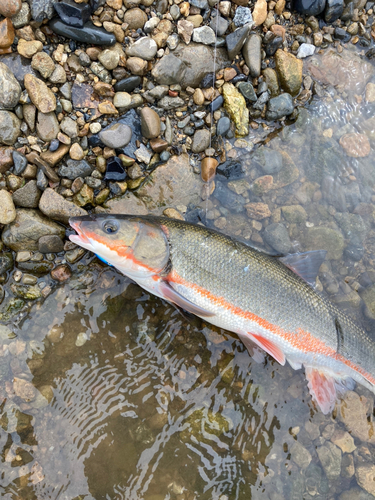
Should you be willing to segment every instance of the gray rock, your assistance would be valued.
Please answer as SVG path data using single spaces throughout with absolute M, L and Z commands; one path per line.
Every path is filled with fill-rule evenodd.
M 151 159 L 152 155 L 152 153 L 148 150 L 144 144 L 141 144 L 139 148 L 134 153 L 138 161 L 141 162 L 146 163 L 144 164 L 148 165 Z
M 252 159 L 255 163 L 261 167 L 265 174 L 271 175 L 277 173 L 282 169 L 283 165 L 283 160 L 282 156 L 279 152 L 263 146 L 257 149 Z
M 240 27 L 246 25 L 244 24 L 248 24 L 252 25 L 253 24 L 253 20 L 252 16 L 251 11 L 248 7 L 238 6 L 236 10 L 235 15 L 233 19 L 235 26 Z
M 309 451 L 297 441 L 292 446 L 290 451 L 292 460 L 302 469 L 306 469 L 309 465 L 312 459 L 312 457 Z
M 155 65 L 151 72 L 158 84 L 164 85 L 168 85 L 177 84 L 181 82 L 184 76 L 186 69 L 185 65 L 181 59 L 172 54 L 169 54 L 162 57 L 159 62 Z
M 72 91 L 71 84 L 67 82 L 61 86 L 59 90 L 65 99 L 70 100 L 71 100 L 72 96 Z
M 244 45 L 249 33 L 250 29 L 250 25 L 246 25 L 237 29 L 233 32 L 227 35 L 226 39 L 225 39 L 227 47 L 228 55 L 229 59 L 232 61 L 241 50 Z
M 253 105 L 254 108 L 262 111 L 264 107 L 264 105 L 268 102 L 269 98 L 269 94 L 267 90 L 266 92 L 264 92 L 258 97 L 257 102 L 256 101 Z
M 174 33 L 167 38 L 167 47 L 171 50 L 175 50 L 179 43 L 180 39 L 178 34 Z
M 176 21 L 179 19 L 181 14 L 178 5 L 174 4 L 173 4 L 170 9 L 170 13 L 173 19 Z
M 342 0 L 326 0 L 326 4 L 324 14 L 324 18 L 326 23 L 332 23 L 341 17 L 343 13 L 344 7 L 344 1 Z
M 245 98 L 246 99 L 252 102 L 256 102 L 257 100 L 257 96 L 253 87 L 252 83 L 248 82 L 240 82 L 237 87 L 238 89 Z
M 21 93 L 21 87 L 10 69 L 4 63 L 0 62 L 0 108 L 5 109 L 12 109 L 18 104 Z
M 76 138 L 78 135 L 78 126 L 76 122 L 72 118 L 68 117 L 64 117 L 60 124 L 60 129 L 67 135 L 71 138 Z
M 112 70 L 118 66 L 119 61 L 120 57 L 118 52 L 116 50 L 106 49 L 99 53 L 98 58 L 101 64 L 108 70 Z
M 219 37 L 223 36 L 226 32 L 230 23 L 227 20 L 220 16 L 216 16 L 214 17 L 213 17 L 210 23 L 210 26 L 214 31 L 217 35 Z
M 349 239 L 351 244 L 358 246 L 362 244 L 366 236 L 368 229 L 365 224 L 362 218 L 359 214 L 343 213 L 336 213 L 335 218 L 344 235 L 345 238 Z
M 6 225 L 11 223 L 16 217 L 16 212 L 13 200 L 11 194 L 3 188 L 0 192 L 0 224 Z
M 201 43 L 205 45 L 211 45 L 215 44 L 216 38 L 215 33 L 211 27 L 207 26 L 203 26 L 201 27 L 193 29 L 193 33 L 192 37 L 193 41 L 197 43 Z
M 13 170 L 16 175 L 20 175 L 25 169 L 27 165 L 27 158 L 22 154 L 17 151 L 13 151 L 12 156 L 14 165 Z
M 260 75 L 261 67 L 261 48 L 262 40 L 260 36 L 256 34 L 252 34 L 246 41 L 243 47 L 242 53 L 246 63 L 250 71 L 251 77 L 257 77 Z
M 302 43 L 299 48 L 297 54 L 297 58 L 301 58 L 299 59 L 305 58 L 314 54 L 315 50 L 315 46 L 311 44 L 306 43 Z
M 21 86 L 23 86 L 24 78 L 26 74 L 31 74 L 38 78 L 39 76 L 31 66 L 31 59 L 27 59 L 17 53 L 13 53 L 7 55 L 1 56 L 1 62 L 5 64 L 10 70 L 13 74 Z
M 280 223 L 273 223 L 266 227 L 263 233 L 263 239 L 275 250 L 283 254 L 287 254 L 291 247 L 291 242 L 289 237 L 288 232 L 284 225 Z
M 342 258 L 345 242 L 343 236 L 340 231 L 326 227 L 314 227 L 309 229 L 308 227 L 305 238 L 305 251 L 314 250 L 327 250 L 327 260 L 339 260 Z
M 47 188 L 48 184 L 48 180 L 41 168 L 39 168 L 37 173 L 37 177 L 36 179 L 37 183 L 37 187 L 42 191 L 43 191 Z
M 51 221 L 37 210 L 31 209 L 17 209 L 16 219 L 4 229 L 2 236 L 2 240 L 5 245 L 17 252 L 23 250 L 38 251 L 38 241 L 41 236 L 53 234 L 53 235 L 57 235 L 62 239 L 65 235 L 65 229 L 61 226 Z
M 227 117 L 225 116 L 220 118 L 217 124 L 217 128 L 216 133 L 217 136 L 221 136 L 225 137 L 230 128 L 230 119 Z
M 54 13 L 54 9 L 53 5 L 55 2 L 55 0 L 30 0 L 31 14 L 34 21 L 39 22 L 43 21 L 43 19 L 51 19 Z
M 13 194 L 13 201 L 16 206 L 27 208 L 37 208 L 38 206 L 39 200 L 41 196 L 41 191 L 38 189 L 36 180 L 31 180 L 26 183 L 23 187 L 17 190 Z
M 338 211 L 342 212 L 346 211 L 346 205 L 345 192 L 339 177 L 326 175 L 322 180 L 321 189 L 323 197 L 329 204 L 335 207 Z
M 156 42 L 150 37 L 144 37 L 139 39 L 133 44 L 131 46 L 127 47 L 125 51 L 127 56 L 132 56 L 141 58 L 145 60 L 152 60 L 155 56 L 158 49 Z
M 104 67 L 101 63 L 95 61 L 91 64 L 90 68 L 93 73 L 102 81 L 106 83 L 111 83 L 112 79 L 110 72 L 105 68 Z
M 87 215 L 87 211 L 79 207 L 72 202 L 67 200 L 62 196 L 57 193 L 51 188 L 47 188 L 44 192 L 39 202 L 39 208 L 44 214 L 50 218 L 67 224 L 70 217 L 76 216 Z
M 0 252 L 0 275 L 5 275 L 6 272 L 11 270 L 12 269 L 14 264 L 13 257 L 11 252 Z M 3 325 L 0 325 L 0 331 L 2 334 L 2 329 Z
M 48 235 L 46 236 L 42 236 L 38 241 L 38 248 L 39 252 L 47 254 L 48 253 L 57 253 L 62 252 L 64 248 L 64 244 L 60 237 L 56 235 Z
M 203 130 L 197 130 L 194 135 L 192 144 L 191 149 L 193 153 L 198 153 L 202 152 L 209 147 L 210 141 L 210 134 L 209 130 L 205 129 L 201 129 Z
M 13 113 L 5 110 L 0 110 L 0 144 L 13 145 L 16 141 L 20 134 L 20 130 L 21 122 L 17 116 Z
M 58 121 L 55 112 L 45 113 L 38 112 L 38 116 L 36 125 L 36 129 L 39 137 L 45 142 L 49 142 L 56 138 L 60 130 L 59 122 Z
M 85 177 L 92 174 L 92 168 L 88 162 L 84 160 L 76 160 L 68 159 L 65 165 L 60 166 L 58 173 L 60 177 L 65 177 L 72 180 L 76 179 L 78 177 Z
M 128 125 L 121 123 L 113 123 L 110 127 L 103 130 L 99 133 L 99 137 L 102 142 L 107 146 L 111 148 L 120 148 L 124 147 L 128 145 L 131 139 L 132 135 L 132 131 Z
M 283 93 L 278 96 L 273 98 L 269 100 L 268 105 L 266 116 L 268 120 L 277 120 L 292 113 L 294 109 L 294 105 L 292 96 L 287 93 Z
M 15 15 L 11 17 L 12 22 L 14 29 L 18 29 L 26 25 L 30 22 L 31 18 L 31 14 L 29 5 L 27 2 L 23 2 L 21 8 L 21 10 Z
M 373 500 L 374 496 L 369 493 L 368 493 L 361 488 L 357 487 L 354 487 L 349 490 L 344 492 L 339 496 L 339 500 Z M 345 459 L 345 454 L 344 457 Z
M 324 445 L 316 449 L 319 459 L 326 474 L 328 479 L 337 479 L 340 475 L 341 470 L 341 466 L 342 452 L 338 447 L 327 441 Z
M 189 3 L 195 7 L 199 8 L 204 10 L 208 8 L 208 1 L 206 0 L 191 0 Z
M 158 106 L 164 109 L 173 109 L 184 106 L 185 103 L 183 99 L 179 97 L 172 97 L 166 96 L 158 102 Z

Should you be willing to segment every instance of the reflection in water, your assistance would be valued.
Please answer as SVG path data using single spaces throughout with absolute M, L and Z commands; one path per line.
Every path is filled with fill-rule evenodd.
M 350 393 L 334 415 L 324 416 L 312 406 L 303 372 L 280 366 L 268 357 L 259 365 L 252 360 L 237 337 L 214 328 L 193 317 L 186 318 L 168 304 L 148 294 L 90 256 L 76 265 L 72 279 L 7 330 L 0 329 L 0 451 L 0 497 L 6 499 L 153 499 L 238 499 L 295 500 L 360 498 L 358 484 L 375 495 L 373 477 L 375 435 L 372 420 L 374 396 L 361 387 Z M 365 84 L 373 78 L 373 66 L 350 53 L 338 61 L 311 59 L 310 72 L 316 80 L 318 98 L 300 112 L 297 121 L 276 132 L 262 127 L 251 130 L 249 137 L 226 145 L 227 163 L 219 166 L 213 194 L 199 207 L 188 207 L 186 220 L 199 221 L 254 244 L 281 253 L 325 247 L 328 253 L 319 275 L 318 288 L 372 333 L 374 329 L 375 308 L 374 267 L 375 244 L 373 142 L 375 138 L 374 103 L 365 102 Z M 253 144 L 263 143 L 254 151 Z

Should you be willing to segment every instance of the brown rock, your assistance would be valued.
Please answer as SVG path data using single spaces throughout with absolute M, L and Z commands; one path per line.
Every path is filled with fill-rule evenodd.
M 41 159 L 45 161 L 49 166 L 53 167 L 62 160 L 65 155 L 69 150 L 69 145 L 67 145 L 61 144 L 57 150 L 53 152 L 48 150 L 40 154 Z
M 12 22 L 9 18 L 5 18 L 4 20 L 0 22 L 0 48 L 2 49 L 10 47 L 13 42 L 15 35 L 15 33 Z
M 12 47 L 10 47 L 6 48 L 0 49 L 0 55 L 10 54 L 14 51 L 12 51 Z
M 43 48 L 43 43 L 37 40 L 27 41 L 21 38 L 18 43 L 17 48 L 18 53 L 24 57 L 27 58 L 31 59 L 36 52 L 41 52 Z
M 358 485 L 366 491 L 373 496 L 375 496 L 375 465 L 371 463 L 361 464 L 356 466 L 355 473 Z
M 193 23 L 183 19 L 178 21 L 177 26 L 178 33 L 181 38 L 186 44 L 190 43 L 194 27 Z
M 143 28 L 148 19 L 147 15 L 144 11 L 139 8 L 133 8 L 128 10 L 127 10 L 124 15 L 124 23 L 126 23 L 129 25 L 129 29 L 135 29 Z
M 345 151 L 348 156 L 355 158 L 369 156 L 371 149 L 369 141 L 366 135 L 357 133 L 350 133 L 342 136 L 339 142 L 342 147 Z
M 24 78 L 24 84 L 27 91 L 31 100 L 38 110 L 44 113 L 48 113 L 54 111 L 56 108 L 56 100 L 55 96 L 51 90 L 47 86 L 43 81 L 30 74 L 26 74 Z
M 37 134 L 43 141 L 48 142 L 56 138 L 59 132 L 59 123 L 56 116 L 55 112 L 48 113 L 44 113 L 38 112 L 38 116 L 36 126 Z
M 127 60 L 126 64 L 126 68 L 134 75 L 138 75 L 141 76 L 145 74 L 147 70 L 147 61 L 144 60 L 138 57 L 131 57 Z
M 285 27 L 281 25 L 275 24 L 274 25 L 270 27 L 272 28 L 270 30 L 277 36 L 281 36 L 284 42 L 285 36 Z
M 74 203 L 65 199 L 65 198 L 57 193 L 51 188 L 47 188 L 43 193 L 41 198 L 39 202 L 39 208 L 45 215 L 54 220 L 62 222 L 67 224 L 70 217 L 76 216 L 87 215 L 86 211 L 79 207 Z
M 74 160 L 82 160 L 85 156 L 85 155 L 82 148 L 78 143 L 74 143 L 71 147 L 69 151 L 69 153 L 70 157 Z
M 107 5 L 115 10 L 117 10 L 121 9 L 122 5 L 122 0 L 107 0 L 106 3 Z
M 281 15 L 284 10 L 286 2 L 286 0 L 277 0 L 277 2 L 275 8 L 275 12 L 277 15 Z
M 27 125 L 31 131 L 35 131 L 36 108 L 33 104 L 32 104 L 24 104 L 23 107 L 23 111 L 24 119 Z
M 237 74 L 236 70 L 233 68 L 228 67 L 230 68 L 224 68 L 224 81 L 228 82 L 232 80 Z
M 60 179 L 53 169 L 43 160 L 39 157 L 38 153 L 34 151 L 25 156 L 29 162 L 34 164 L 41 169 L 46 176 L 53 182 L 59 182 Z
M 255 25 L 259 26 L 264 23 L 267 17 L 267 4 L 266 0 L 257 0 L 255 4 L 254 9 L 252 14 Z
M 20 0 L 1 0 L 0 5 L 0 14 L 5 17 L 11 17 L 17 14 L 21 9 L 22 5 L 22 1 Z
M 118 114 L 118 110 L 115 107 L 112 102 L 108 101 L 104 101 L 100 103 L 99 104 L 98 109 L 100 113 L 105 114 Z
M 159 153 L 165 150 L 168 146 L 168 142 L 163 139 L 157 138 L 155 139 L 151 139 L 150 141 L 150 145 L 153 151 L 157 153 Z
M 49 55 L 44 52 L 37 52 L 32 58 L 31 67 L 36 70 L 46 79 L 51 76 L 55 69 L 55 65 L 52 59 Z
M 265 175 L 255 179 L 252 185 L 252 192 L 258 196 L 261 196 L 266 193 L 273 188 L 273 177 L 270 175 Z
M 352 391 L 347 391 L 343 397 L 340 405 L 338 405 L 338 419 L 343 422 L 348 432 L 353 436 L 357 438 L 361 441 L 375 443 L 375 434 L 373 422 L 367 420 L 368 411 L 368 403 L 365 397 L 359 395 Z
M 298 59 L 292 54 L 284 51 L 280 49 L 278 49 L 275 54 L 276 70 L 280 80 L 282 88 L 293 96 L 297 94 L 300 90 L 302 82 L 302 72 L 303 64 L 302 60 Z
M 243 6 L 247 6 L 248 4 L 248 0 L 233 0 L 233 3 L 237 5 Z
M 0 147 L 0 174 L 3 174 L 8 171 L 13 164 L 13 158 L 12 153 L 13 155 L 13 150 L 12 148 L 4 147 Z
M 141 121 L 141 126 L 142 134 L 145 138 L 150 139 L 155 138 L 159 136 L 161 131 L 161 124 L 159 115 L 152 109 L 148 107 L 144 107 L 141 111 L 140 115 Z
M 15 32 L 18 39 L 23 39 L 27 41 L 30 41 L 35 40 L 35 36 L 31 26 L 25 26 L 21 28 L 16 30 L 16 32 Z
M 263 219 L 271 216 L 271 212 L 268 205 L 264 203 L 258 202 L 253 202 L 245 205 L 246 211 L 247 209 L 247 214 L 249 218 L 257 220 L 261 220 Z
M 193 96 L 194 103 L 200 106 L 204 104 L 205 98 L 203 92 L 200 88 L 196 88 L 194 93 Z
M 107 83 L 101 82 L 97 82 L 93 87 L 95 92 L 97 92 L 100 96 L 105 97 L 113 97 L 115 94 L 113 87 L 113 86 Z
M 216 173 L 216 169 L 218 165 L 218 161 L 215 159 L 211 157 L 206 157 L 202 160 L 201 165 L 201 175 L 202 179 L 204 182 L 208 182 L 212 179 L 213 179 Z
M 165 216 L 173 219 L 184 220 L 184 218 L 176 209 L 172 208 L 168 208 L 163 211 L 163 215 L 165 215 Z
M 67 280 L 71 277 L 72 273 L 70 268 L 67 264 L 63 264 L 58 266 L 52 270 L 50 274 L 51 274 L 52 279 L 57 280 L 55 281 L 63 282 Z

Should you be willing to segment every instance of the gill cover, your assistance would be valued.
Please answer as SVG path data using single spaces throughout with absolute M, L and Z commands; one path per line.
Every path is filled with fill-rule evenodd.
M 70 218 L 70 225 L 77 231 L 78 235 L 73 235 L 69 238 L 74 242 L 96 254 L 99 258 L 114 266 L 126 275 L 132 278 L 146 278 L 161 273 L 167 265 L 169 260 L 169 244 L 166 236 L 161 227 L 151 222 L 140 220 L 136 218 L 129 218 L 104 214 Z

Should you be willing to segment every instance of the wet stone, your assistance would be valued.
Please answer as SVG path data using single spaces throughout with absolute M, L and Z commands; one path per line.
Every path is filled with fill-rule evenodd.
M 9 111 L 4 110 L 0 110 L 0 144 L 11 145 L 15 143 L 17 139 L 20 135 L 20 130 L 21 122 L 17 116 L 13 113 Z
M 355 473 L 357 482 L 362 488 L 373 496 L 375 496 L 375 465 L 370 463 L 366 463 L 368 464 L 363 464 L 357 465 Z
M 58 14 L 61 20 L 70 26 L 82 28 L 86 22 L 90 20 L 90 14 L 91 14 L 89 5 L 84 3 L 77 3 L 72 0 L 63 0 L 58 3 L 54 3 L 54 7 Z
M 14 76 L 12 72 L 4 63 L 0 62 L 0 107 L 4 109 L 11 109 L 15 107 L 18 103 L 21 93 L 21 88 L 18 82 Z
M 56 235 L 48 235 L 46 236 L 42 236 L 38 241 L 38 248 L 39 252 L 46 254 L 49 253 L 57 253 L 62 252 L 64 248 L 64 244 L 60 237 Z
M 25 156 L 17 151 L 13 151 L 12 158 L 13 156 L 13 161 L 14 165 L 13 170 L 16 175 L 18 175 L 22 174 L 25 169 L 27 165 L 27 160 Z
M 46 215 L 50 218 L 64 223 L 68 223 L 70 217 L 83 215 L 87 215 L 86 211 L 78 207 L 72 202 L 67 200 L 52 189 L 48 187 L 43 193 L 39 203 L 39 209 Z
M 326 5 L 324 13 L 324 18 L 326 23 L 332 23 L 341 17 L 342 14 L 344 9 L 344 1 L 342 0 L 326 0 Z
M 107 160 L 106 172 L 105 175 L 104 180 L 111 181 L 122 181 L 126 179 L 126 173 L 123 167 L 122 162 L 118 157 L 112 157 Z
M 340 231 L 326 227 L 315 227 L 311 228 L 308 228 L 305 241 L 305 250 L 327 250 L 327 259 L 339 260 L 342 258 L 345 242 L 342 234 Z
M 280 223 L 273 223 L 266 227 L 263 233 L 263 239 L 275 250 L 283 254 L 287 254 L 291 247 L 291 242 L 289 237 L 288 232 L 284 225 Z
M 117 82 L 114 86 L 115 93 L 116 92 L 124 91 L 126 92 L 130 92 L 132 91 L 141 84 L 141 77 L 139 76 L 134 75 L 123 79 Z
M 230 128 L 230 123 L 231 123 L 229 118 L 224 116 L 220 118 L 217 124 L 217 128 L 216 133 L 218 136 L 222 136 L 225 137 Z
M 309 451 L 297 441 L 293 446 L 292 446 L 290 451 L 292 460 L 302 469 L 306 469 L 309 465 L 312 459 L 312 457 Z
M 24 186 L 17 190 L 13 194 L 13 201 L 16 206 L 27 208 L 37 208 L 41 194 L 41 191 L 38 189 L 36 180 L 30 180 Z
M 299 59 L 296 58 L 293 54 L 285 52 L 281 49 L 277 49 L 275 56 L 276 70 L 278 74 L 282 87 L 285 91 L 293 96 L 297 94 L 300 90 L 302 82 L 302 72 L 303 62 Z
M 202 130 L 197 130 L 195 133 L 193 138 L 193 142 L 191 148 L 193 153 L 198 153 L 202 152 L 209 147 L 210 139 L 210 133 L 208 130 L 204 129 Z
M 51 19 L 54 13 L 54 8 L 55 0 L 32 0 L 30 5 L 31 9 L 31 13 L 33 20 L 38 21 L 36 22 L 41 22 L 45 19 Z
M 329 479 L 335 479 L 339 477 L 341 472 L 341 464 L 342 454 L 340 449 L 336 446 L 329 442 L 327 442 L 322 446 L 317 448 L 317 452 L 319 459 L 328 478 Z
M 267 55 L 272 56 L 274 55 L 283 42 L 283 40 L 281 36 L 275 36 L 272 40 L 267 43 L 266 48 L 265 50 Z
M 281 154 L 277 151 L 264 147 L 260 147 L 255 153 L 253 157 L 254 162 L 259 165 L 266 174 L 273 174 L 278 172 L 282 169 L 283 165 L 283 158 Z
M 78 177 L 85 177 L 92 174 L 92 168 L 88 162 L 84 160 L 76 160 L 68 159 L 65 165 L 60 166 L 58 172 L 60 177 L 65 177 L 69 179 L 73 180 Z
M 238 89 L 245 98 L 246 99 L 252 102 L 256 102 L 257 100 L 257 96 L 254 89 L 252 84 L 249 82 L 240 82 L 237 87 Z
M 260 36 L 256 34 L 253 34 L 248 37 L 243 47 L 242 53 L 246 63 L 249 68 L 251 77 L 257 77 L 260 75 L 261 67 L 261 50 L 262 40 Z
M 4 275 L 9 271 L 13 269 L 14 262 L 13 261 L 13 257 L 11 252 L 0 252 L 0 275 Z
M 85 24 L 83 28 L 79 28 L 67 25 L 58 18 L 54 18 L 49 24 L 50 28 L 58 34 L 64 37 L 88 44 L 101 45 L 113 45 L 116 43 L 116 39 L 115 35 L 106 31 L 102 28 L 94 26 L 90 21 Z
M 267 106 L 267 111 L 266 116 L 268 120 L 277 120 L 292 113 L 294 109 L 294 105 L 292 96 L 287 93 L 283 93 L 276 97 L 270 99 Z
M 249 23 L 250 24 L 254 23 L 253 22 L 253 18 L 251 12 L 251 11 L 248 7 L 238 6 L 236 10 L 235 15 L 233 19 L 233 21 L 236 27 L 240 27 L 245 25 Z

